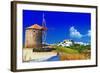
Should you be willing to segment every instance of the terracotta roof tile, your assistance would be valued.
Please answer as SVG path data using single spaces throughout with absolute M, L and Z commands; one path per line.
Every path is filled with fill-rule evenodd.
M 34 24 L 31 26 L 27 28 L 39 29 L 42 30 L 47 30 L 47 28 L 45 27 L 43 27 L 37 24 Z

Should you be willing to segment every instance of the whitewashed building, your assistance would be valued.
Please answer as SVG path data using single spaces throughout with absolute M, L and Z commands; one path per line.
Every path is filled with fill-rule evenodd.
M 62 47 L 66 46 L 70 46 L 74 44 L 74 41 L 72 40 L 64 40 L 64 41 L 59 43 L 58 46 L 64 46 Z
M 73 42 L 76 44 L 84 45 L 85 46 L 90 44 L 90 43 L 78 42 Z

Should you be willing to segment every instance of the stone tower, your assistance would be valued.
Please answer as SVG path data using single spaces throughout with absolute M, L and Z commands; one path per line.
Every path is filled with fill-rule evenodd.
M 25 48 L 42 48 L 42 31 L 44 31 L 46 29 L 42 27 L 37 24 L 35 24 L 31 26 L 27 28 L 26 27 L 25 38 Z

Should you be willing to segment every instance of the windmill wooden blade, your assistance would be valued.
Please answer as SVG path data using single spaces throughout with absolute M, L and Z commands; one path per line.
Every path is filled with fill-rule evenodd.
M 45 44 L 46 40 L 46 34 L 47 36 L 46 30 L 43 31 L 43 37 L 42 35 L 43 39 L 42 37 L 43 41 L 43 44 Z M 45 29 L 46 28 L 46 22 L 44 17 L 44 13 L 43 12 L 43 16 L 42 25 Z

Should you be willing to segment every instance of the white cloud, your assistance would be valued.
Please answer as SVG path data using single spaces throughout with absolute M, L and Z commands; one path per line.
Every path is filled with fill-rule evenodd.
M 87 37 L 91 37 L 91 30 L 87 30 L 89 31 L 84 35 L 79 32 L 73 25 L 72 28 L 71 26 L 69 30 L 70 32 L 70 37 L 74 38 L 78 38 Z
M 83 35 L 76 29 L 75 29 L 73 25 L 72 28 L 71 26 L 69 30 L 70 32 L 70 36 L 74 38 L 82 38 Z
M 90 38 L 91 34 L 91 30 L 88 30 L 87 36 L 89 36 Z

